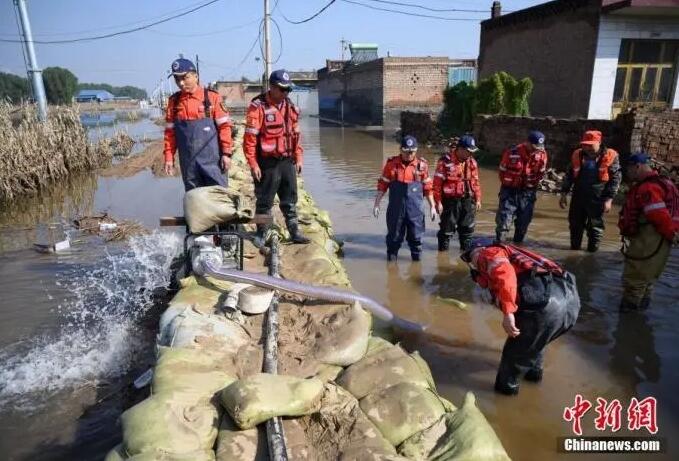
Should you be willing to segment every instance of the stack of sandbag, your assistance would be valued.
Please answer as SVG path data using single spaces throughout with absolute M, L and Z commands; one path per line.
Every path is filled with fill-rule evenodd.
M 187 192 L 184 197 L 184 216 L 190 231 L 194 233 L 204 232 L 216 225 L 239 222 L 248 222 L 254 215 L 253 210 L 245 203 L 245 199 L 240 193 L 232 191 L 221 186 L 198 187 Z
M 314 347 L 314 357 L 323 364 L 345 367 L 359 361 L 366 353 L 372 325 L 372 316 L 357 303 L 352 306 L 348 307 L 342 311 L 326 318 L 319 329 Z

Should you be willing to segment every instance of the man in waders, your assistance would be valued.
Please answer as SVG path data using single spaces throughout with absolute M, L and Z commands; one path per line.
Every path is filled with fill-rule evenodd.
M 270 214 L 274 203 L 274 197 L 278 195 L 281 210 L 293 243 L 303 244 L 310 243 L 309 239 L 300 232 L 296 208 L 297 202 L 297 175 L 302 173 L 303 159 L 303 149 L 300 143 L 299 110 L 287 96 L 294 86 L 286 70 L 277 70 L 272 72 L 269 79 L 270 89 L 252 100 L 247 110 L 245 131 L 243 141 L 243 149 L 255 184 L 256 214 Z M 258 237 L 263 238 L 265 230 L 264 226 L 258 225 Z
M 374 202 L 373 215 L 378 218 L 380 210 L 380 203 L 387 190 L 389 191 L 389 202 L 386 215 L 388 232 L 386 236 L 387 256 L 387 261 L 395 261 L 399 250 L 405 237 L 410 248 L 412 261 L 420 261 L 422 248 L 421 240 L 425 227 L 425 218 L 423 208 L 423 196 L 428 200 L 432 217 L 436 214 L 432 192 L 432 180 L 429 176 L 428 164 L 425 159 L 416 157 L 417 147 L 417 140 L 411 136 L 404 136 L 401 142 L 401 155 L 391 157 L 387 160 L 377 184 L 378 192 Z
M 580 302 L 574 276 L 552 261 L 528 250 L 507 244 L 498 243 L 488 236 L 472 239 L 469 250 L 460 256 L 470 267 L 472 279 L 481 287 L 488 290 L 494 302 L 503 313 L 502 326 L 508 336 L 504 346 L 495 384 L 495 391 L 509 396 L 519 393 L 519 380 L 522 375 L 527 381 L 540 382 L 543 376 L 543 355 L 545 346 L 573 327 L 579 314 Z
M 464 250 L 471 240 L 474 230 L 476 213 L 481 207 L 481 192 L 477 162 L 471 155 L 478 150 L 472 136 L 467 135 L 461 137 L 447 155 L 440 158 L 437 163 L 433 184 L 433 195 L 440 218 L 440 229 L 437 234 L 438 242 L 438 251 L 443 252 L 448 250 L 451 236 L 457 231 L 460 243 L 460 248 Z
M 499 175 L 501 186 L 499 194 L 499 205 L 496 215 L 496 237 L 497 241 L 503 241 L 513 221 L 514 227 L 513 243 L 522 243 L 532 220 L 537 194 L 537 188 L 546 171 L 548 156 L 544 148 L 545 138 L 544 134 L 538 131 L 531 131 L 525 142 L 504 150 L 499 167 Z
M 662 273 L 668 260 L 672 244 L 679 244 L 679 192 L 671 179 L 660 175 L 651 168 L 649 155 L 642 153 L 637 153 L 630 156 L 627 162 L 626 171 L 626 178 L 634 184 L 627 193 L 626 201 L 620 214 L 619 226 L 623 241 L 624 266 L 622 279 L 623 285 L 623 297 L 620 306 L 622 310 L 646 309 L 650 303 L 653 285 Z
M 179 161 L 183 180 L 186 191 L 199 187 L 218 185 L 227 187 L 227 179 L 224 174 L 230 168 L 232 151 L 231 119 L 218 93 L 203 87 L 199 84 L 196 68 L 190 60 L 181 58 L 174 61 L 171 66 L 172 74 L 180 90 L 172 95 L 168 100 L 164 138 L 164 172 L 170 176 L 174 174 L 174 151 L 179 150 Z
M 582 244 L 583 232 L 587 230 L 588 240 L 587 251 L 592 252 L 597 251 L 604 232 L 604 222 L 603 215 L 611 210 L 613 198 L 617 193 L 622 177 L 619 161 L 618 154 L 615 150 L 607 148 L 602 142 L 602 135 L 600 131 L 586 131 L 583 136 L 580 149 L 575 150 L 572 155 L 571 164 L 564 179 L 561 190 L 560 208 L 565 209 L 568 204 L 567 195 L 573 187 L 573 193 L 568 215 L 569 223 L 571 249 L 579 250 Z

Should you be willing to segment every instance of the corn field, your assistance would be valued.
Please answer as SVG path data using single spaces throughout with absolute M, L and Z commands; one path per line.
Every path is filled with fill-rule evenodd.
M 64 107 L 50 108 L 48 121 L 42 124 L 37 118 L 35 108 L 29 105 L 15 106 L 5 103 L 0 103 L 0 202 L 9 202 L 22 195 L 33 195 L 46 188 L 54 181 L 62 180 L 72 173 L 94 169 L 110 161 L 113 154 L 111 140 L 106 139 L 93 144 L 89 143 L 86 129 L 81 125 L 78 108 Z

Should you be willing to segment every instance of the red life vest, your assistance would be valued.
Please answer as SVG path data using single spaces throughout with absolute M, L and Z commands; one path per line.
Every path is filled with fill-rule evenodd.
M 518 145 L 511 148 L 505 157 L 504 154 L 502 160 L 499 170 L 500 181 L 503 186 L 514 188 L 533 188 L 537 187 L 546 170 L 547 156 L 545 150 L 539 150 L 532 153 L 528 153 L 523 145 Z
M 598 174 L 600 182 L 609 182 L 609 174 L 608 172 L 609 168 L 617 158 L 618 154 L 614 149 L 606 149 L 604 153 L 599 158 L 597 162 L 598 168 Z M 571 159 L 574 179 L 578 177 L 580 171 L 582 166 L 583 158 L 584 154 L 581 149 L 576 149 L 573 153 Z
M 497 246 L 503 248 L 507 252 L 509 261 L 512 265 L 517 275 L 517 276 L 528 271 L 534 271 L 539 274 L 551 274 L 559 276 L 563 276 L 564 272 L 563 268 L 555 262 L 536 253 L 530 251 L 526 249 L 509 244 L 500 243 L 496 243 L 491 246 Z M 480 272 L 476 272 L 474 280 L 483 287 L 488 287 L 490 281 L 487 274 Z
M 476 196 L 476 192 L 472 190 L 472 180 L 478 177 L 478 167 L 476 161 L 470 156 L 465 162 L 447 155 L 441 158 L 443 164 L 443 183 L 442 188 L 443 196 L 451 198 L 463 198 L 468 194 Z
M 415 158 L 414 163 L 404 164 L 399 155 L 388 158 L 387 162 L 386 175 L 385 179 L 387 183 L 394 182 L 402 182 L 406 183 L 413 182 L 429 182 L 432 180 L 428 178 L 429 168 L 427 161 L 422 158 Z M 406 175 L 406 170 L 412 166 L 414 166 L 413 181 L 407 180 Z
M 638 233 L 644 205 L 638 195 L 639 188 L 645 183 L 651 181 L 655 182 L 663 188 L 664 192 L 664 196 L 663 200 L 672 219 L 675 222 L 679 221 L 679 191 L 671 179 L 665 176 L 653 175 L 646 178 L 633 186 L 628 192 L 625 203 L 620 213 L 618 225 L 622 236 L 629 237 L 636 235 Z
M 287 98 L 280 109 L 274 105 L 268 105 L 265 95 L 261 95 L 253 100 L 253 102 L 258 101 L 261 105 L 261 109 L 263 112 L 263 118 L 262 127 L 258 136 L 258 147 L 263 157 L 286 157 L 294 155 L 297 136 L 293 131 L 293 126 L 295 126 L 299 116 L 299 109 Z

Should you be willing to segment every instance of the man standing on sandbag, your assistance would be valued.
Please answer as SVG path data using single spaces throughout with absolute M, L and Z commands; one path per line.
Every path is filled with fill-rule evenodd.
M 277 194 L 280 201 L 280 209 L 284 216 L 292 242 L 300 244 L 310 243 L 309 239 L 300 232 L 296 208 L 297 202 L 297 175 L 301 174 L 303 165 L 303 149 L 300 143 L 299 108 L 291 102 L 288 96 L 294 85 L 286 70 L 276 70 L 271 73 L 269 80 L 270 89 L 252 100 L 247 110 L 245 131 L 243 141 L 243 149 L 255 184 L 256 206 L 256 214 L 270 214 L 274 203 L 274 199 Z M 260 239 L 264 237 L 265 227 L 258 224 L 257 232 Z
M 618 154 L 615 150 L 608 148 L 602 143 L 602 133 L 598 131 L 586 131 L 581 141 L 581 148 L 575 150 L 572 155 L 571 164 L 564 179 L 561 190 L 560 207 L 564 210 L 568 204 L 567 195 L 573 187 L 573 192 L 568 216 L 570 233 L 571 250 L 580 250 L 584 231 L 586 228 L 588 237 L 587 252 L 597 252 L 604 233 L 604 214 L 610 211 L 613 199 L 617 193 L 622 177 L 619 161 Z
M 499 242 L 503 241 L 513 221 L 514 227 L 513 243 L 522 243 L 533 217 L 534 206 L 537 198 L 537 188 L 546 171 L 548 158 L 544 147 L 545 139 L 544 134 L 538 131 L 531 131 L 525 141 L 504 151 L 499 167 L 499 175 L 501 186 L 499 194 L 499 205 L 496 215 L 496 238 Z
M 377 186 L 378 191 L 374 203 L 373 214 L 376 219 L 379 215 L 381 201 L 388 189 L 389 193 L 389 202 L 386 215 L 388 232 L 386 236 L 387 256 L 387 261 L 396 261 L 399 250 L 405 237 L 408 243 L 413 261 L 420 261 L 422 246 L 421 239 L 425 229 L 425 217 L 423 209 L 423 197 L 427 198 L 432 219 L 437 215 L 432 190 L 432 180 L 429 176 L 429 168 L 426 160 L 416 156 L 418 146 L 416 138 L 412 136 L 404 136 L 401 142 L 401 154 L 388 159 L 383 169 L 382 176 L 378 179 Z
M 231 167 L 232 143 L 232 124 L 229 114 L 218 93 L 201 86 L 195 65 L 189 59 L 179 58 L 171 64 L 171 74 L 180 90 L 169 98 L 166 113 L 166 121 L 164 135 L 164 172 L 169 176 L 174 175 L 174 152 L 179 149 L 179 160 L 182 176 L 186 191 L 199 187 L 219 185 L 227 187 L 227 179 L 224 174 Z
M 460 248 L 464 250 L 471 240 L 474 230 L 476 213 L 481 207 L 481 190 L 479 176 L 478 165 L 472 154 L 478 150 L 474 138 L 466 134 L 450 147 L 450 152 L 438 160 L 433 182 L 433 194 L 438 214 L 440 215 L 440 229 L 437 234 L 438 240 L 438 251 L 443 252 L 448 250 L 451 236 L 457 231 L 460 243 Z
M 519 391 L 519 380 L 522 375 L 527 381 L 540 382 L 543 376 L 543 356 L 546 345 L 566 332 L 575 325 L 580 309 L 580 302 L 574 276 L 552 261 L 528 250 L 507 244 L 498 243 L 491 237 L 480 237 L 472 240 L 470 247 L 460 258 L 470 266 L 472 279 L 489 293 L 493 301 L 503 312 L 502 326 L 508 336 L 503 349 L 502 356 L 495 383 L 495 391 L 508 395 L 516 395 Z
M 627 193 L 626 201 L 620 213 L 619 226 L 623 241 L 624 268 L 623 273 L 623 295 L 620 310 L 631 310 L 646 309 L 650 303 L 653 286 L 662 273 L 668 260 L 672 244 L 679 244 L 679 191 L 671 179 L 660 175 L 649 165 L 651 158 L 645 153 L 637 153 L 630 156 L 627 161 L 626 174 L 627 179 L 634 184 Z

